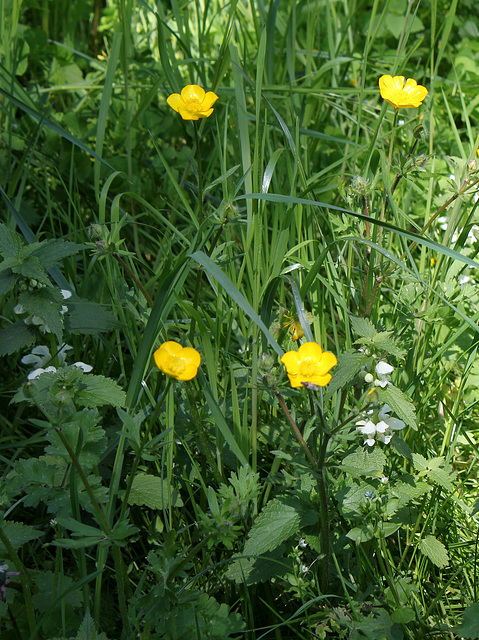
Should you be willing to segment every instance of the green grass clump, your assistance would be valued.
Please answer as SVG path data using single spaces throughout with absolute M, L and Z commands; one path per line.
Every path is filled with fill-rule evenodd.
M 346 638 L 395 639 L 478 638 L 477 496 L 479 277 L 479 228 L 475 223 L 479 177 L 476 80 L 479 67 L 474 3 L 435 2 L 176 2 L 14 0 L 0 5 L 0 154 L 2 217 L 0 226 L 1 378 L 0 606 L 2 640 Z M 420 106 L 398 110 L 381 97 L 378 82 L 381 75 L 412 77 L 429 92 Z M 165 100 L 192 83 L 219 95 L 209 116 L 185 121 Z M 189 348 L 171 361 L 152 357 L 161 344 L 172 341 Z

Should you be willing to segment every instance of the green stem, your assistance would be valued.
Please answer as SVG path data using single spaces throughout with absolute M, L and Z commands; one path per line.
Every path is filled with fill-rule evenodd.
M 302 434 L 293 418 L 292 417 L 285 403 L 281 393 L 279 390 L 275 390 L 275 394 L 287 419 L 292 427 L 294 432 L 306 455 L 313 469 L 317 468 L 316 467 L 317 463 L 304 439 Z
M 222 484 L 223 480 L 219 471 L 216 461 L 213 456 L 210 449 L 209 442 L 203 423 L 196 404 L 196 399 L 192 383 L 186 381 L 185 388 L 193 417 L 193 421 L 196 427 L 198 436 L 201 444 L 201 447 L 217 483 Z
M 85 489 L 90 499 L 90 501 L 97 515 L 97 519 L 100 526 L 105 535 L 109 538 L 111 537 L 112 531 L 105 514 L 99 504 L 89 483 L 86 475 L 73 449 L 64 433 L 62 431 L 61 427 L 56 427 L 57 432 L 63 445 L 67 451 L 77 472 L 81 479 Z

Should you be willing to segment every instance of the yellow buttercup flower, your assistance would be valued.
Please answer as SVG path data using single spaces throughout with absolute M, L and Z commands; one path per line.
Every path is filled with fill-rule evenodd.
M 201 359 L 200 355 L 197 350 L 191 347 L 184 347 L 174 341 L 167 341 L 160 346 L 154 353 L 154 359 L 157 366 L 161 371 L 170 377 L 180 381 L 185 381 L 193 379 L 197 374 Z
M 179 113 L 184 120 L 196 120 L 209 117 L 213 112 L 213 106 L 219 96 L 211 91 L 207 92 L 200 86 L 194 84 L 185 86 L 182 90 L 180 94 L 176 93 L 172 94 L 167 98 L 167 102 L 172 109 Z
M 298 351 L 290 351 L 284 354 L 281 361 L 285 366 L 292 388 L 311 385 L 321 387 L 328 384 L 332 377 L 329 370 L 337 364 L 337 358 L 333 353 L 325 351 L 315 342 L 306 342 L 299 347 Z
M 416 80 L 410 78 L 406 80 L 404 76 L 399 76 L 383 75 L 379 80 L 380 91 L 382 98 L 388 102 L 397 109 L 404 108 L 415 108 L 420 106 L 428 93 L 428 90 L 423 86 L 417 84 Z

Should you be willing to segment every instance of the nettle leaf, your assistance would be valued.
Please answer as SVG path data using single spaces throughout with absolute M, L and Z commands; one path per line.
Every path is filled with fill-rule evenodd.
M 243 554 L 248 555 L 259 555 L 273 550 L 286 540 L 296 535 L 300 527 L 314 524 L 318 522 L 318 513 L 311 508 L 306 508 L 297 497 L 287 496 L 271 500 L 257 517 L 247 539 Z
M 381 400 L 390 406 L 391 408 L 398 416 L 402 420 L 413 429 L 417 430 L 416 412 L 413 404 L 403 392 L 392 384 L 388 384 L 386 387 L 379 389 Z
M 425 494 L 431 491 L 431 486 L 424 482 L 414 482 L 411 476 L 410 482 L 404 482 L 400 481 L 393 484 L 391 491 L 391 494 L 399 498 L 399 508 L 405 506 L 410 502 L 416 500 Z
M 88 408 L 105 405 L 117 406 L 125 405 L 126 395 L 119 385 L 112 379 L 97 375 L 87 374 L 82 377 L 81 388 L 76 392 L 75 397 L 76 402 Z
M 139 473 L 134 478 L 130 494 L 128 498 L 128 504 L 133 505 L 144 505 L 152 509 L 162 509 L 172 507 L 182 507 L 183 503 L 177 491 L 169 484 L 167 480 L 159 477 L 143 473 Z
M 282 576 L 293 571 L 293 559 L 287 555 L 291 550 L 290 546 L 286 544 L 282 544 L 273 551 L 265 553 L 260 557 L 239 558 L 233 561 L 229 567 L 226 576 L 229 580 L 233 580 L 237 583 L 250 585 L 269 581 L 274 577 Z
M 470 640 L 479 640 L 479 603 L 475 603 L 465 609 L 463 615 L 463 622 L 459 625 L 453 628 L 454 633 L 463 638 L 466 638 Z
M 50 285 L 51 283 L 49 278 L 44 268 L 37 257 L 31 255 L 29 256 L 22 256 L 10 267 L 13 273 L 20 275 L 28 279 L 34 279 L 46 285 Z
M 421 475 L 426 475 L 428 479 L 437 484 L 438 484 L 448 491 L 453 491 L 455 478 L 450 464 L 446 462 L 445 458 L 441 456 L 429 459 L 424 458 L 421 454 L 413 453 L 412 455 L 414 467 Z
M 368 448 L 359 448 L 354 452 L 346 456 L 343 460 L 341 464 L 344 470 L 352 476 L 357 476 L 378 477 L 382 475 L 387 461 L 386 457 L 382 450 L 378 447 Z
M 341 353 L 338 357 L 338 363 L 334 368 L 332 373 L 333 375 L 332 379 L 328 386 L 326 395 L 330 396 L 339 389 L 343 387 L 348 383 L 356 376 L 363 366 L 370 362 L 371 358 L 356 350 L 351 350 Z
M 419 541 L 419 547 L 420 551 L 429 558 L 434 565 L 441 569 L 446 567 L 449 563 L 449 557 L 446 548 L 443 543 L 438 540 L 433 535 L 429 535 Z
M 349 316 L 354 332 L 362 338 L 373 339 L 378 332 L 374 324 L 370 320 L 366 318 L 353 316 Z
M 22 319 L 1 330 L 0 331 L 0 356 L 8 355 L 31 346 L 36 340 L 35 332 L 33 327 L 26 325 Z
M 373 344 L 377 350 L 382 351 L 395 356 L 399 358 L 404 358 L 407 352 L 407 350 L 398 346 L 395 340 L 390 337 L 393 332 L 378 332 L 371 342 L 370 344 Z
M 9 521 L 3 521 L 0 525 L 2 531 L 7 538 L 14 549 L 18 549 L 26 543 L 39 538 L 45 534 L 34 527 L 17 522 Z M 0 555 L 8 555 L 8 552 L 0 541 Z
M 19 303 L 24 309 L 28 313 L 39 317 L 47 328 L 60 339 L 63 329 L 63 322 L 61 312 L 63 298 L 59 289 L 51 287 L 40 289 L 32 291 L 25 291 L 20 294 L 19 299 Z
M 86 248 L 86 245 L 55 239 L 50 239 L 37 244 L 33 252 L 43 266 L 48 269 L 64 258 L 77 253 L 82 249 Z
M 102 305 L 94 303 L 84 299 L 76 298 L 68 300 L 68 312 L 65 316 L 65 328 L 71 333 L 90 335 L 94 335 L 103 332 L 110 331 L 116 329 L 121 325 L 108 308 Z
M 9 269 L 2 270 L 4 262 L 0 266 L 0 295 L 4 295 L 13 289 L 16 283 L 17 279 L 13 272 Z
M 10 230 L 4 223 L 0 223 L 0 255 L 4 258 L 14 257 L 18 255 L 24 246 L 24 242 L 20 235 L 14 231 Z

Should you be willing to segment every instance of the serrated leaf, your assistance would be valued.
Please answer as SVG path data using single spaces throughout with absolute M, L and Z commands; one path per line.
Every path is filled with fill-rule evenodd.
M 415 408 L 413 404 L 403 392 L 392 384 L 390 384 L 385 387 L 378 389 L 382 401 L 389 405 L 391 408 L 398 416 L 402 420 L 413 429 L 417 431 L 417 425 Z
M 33 253 L 44 267 L 48 269 L 64 258 L 77 253 L 82 249 L 86 248 L 86 245 L 55 239 L 40 242 L 33 252 Z
M 390 337 L 391 332 L 380 332 L 373 338 L 372 342 L 378 350 L 383 351 L 387 353 L 395 356 L 399 358 L 404 358 L 407 352 L 407 350 L 398 346 L 395 341 L 395 340 Z
M 49 287 L 37 290 L 22 292 L 19 297 L 19 304 L 24 308 L 25 312 L 39 317 L 47 328 L 60 339 L 62 334 L 63 326 L 62 316 L 60 312 L 63 300 L 59 289 Z
M 31 346 L 36 340 L 34 329 L 31 327 L 26 325 L 22 319 L 1 330 L 0 331 L 0 356 L 8 355 Z
M 74 300 L 68 300 L 68 314 L 64 317 L 65 328 L 71 333 L 90 335 L 94 335 L 99 333 L 113 330 L 121 326 L 108 308 L 102 305 L 94 303 L 84 299 L 75 298 Z
M 346 471 L 352 475 L 357 476 L 361 476 L 378 477 L 382 474 L 387 461 L 386 457 L 382 450 L 378 447 L 372 448 L 359 448 L 355 451 L 344 458 L 341 464 Z
M 97 630 L 93 619 L 88 609 L 87 609 L 81 625 L 75 640 L 99 640 Z
M 0 226 L 0 254 L 3 258 L 14 257 L 19 254 L 23 247 L 25 246 L 23 240 L 19 234 L 9 229 L 5 224 L 1 223 Z
M 293 560 L 289 557 L 285 557 L 290 549 L 285 543 L 276 548 L 274 551 L 268 552 L 257 558 L 242 558 L 234 560 L 228 569 L 226 576 L 229 580 L 234 580 L 237 584 L 243 583 L 249 585 L 266 582 L 270 580 L 274 577 L 281 576 L 292 571 Z
M 130 494 L 128 498 L 128 504 L 133 505 L 144 505 L 152 509 L 163 509 L 171 506 L 178 507 L 182 507 L 183 503 L 177 491 L 169 484 L 167 480 L 159 477 L 143 473 L 139 473 L 134 478 Z
M 420 551 L 429 558 L 434 565 L 441 569 L 446 567 L 449 563 L 449 557 L 445 546 L 432 535 L 429 535 L 419 541 L 419 547 Z
M 362 338 L 367 338 L 371 340 L 378 332 L 374 324 L 370 320 L 366 318 L 353 316 L 349 316 L 354 332 Z
M 0 271 L 0 295 L 3 295 L 9 292 L 15 286 L 17 278 L 10 269 L 6 270 Z
M 75 395 L 76 402 L 88 408 L 105 405 L 109 405 L 117 407 L 125 404 L 126 395 L 119 385 L 112 379 L 97 375 L 88 374 L 83 376 L 81 388 Z
M 474 603 L 464 610 L 462 623 L 453 628 L 454 633 L 469 640 L 479 640 L 479 603 Z
M 315 524 L 318 520 L 318 513 L 310 509 L 305 509 L 297 498 L 283 497 L 271 500 L 257 517 L 250 532 L 244 548 L 244 554 L 256 556 L 273 550 L 286 540 L 296 535 L 300 526 Z
M 19 522 L 7 521 L 3 521 L 0 525 L 2 531 L 7 538 L 14 549 L 18 549 L 27 542 L 37 539 L 44 535 L 44 533 L 29 525 L 26 525 Z M 0 555 L 7 555 L 8 552 L 0 541 Z
M 43 284 L 50 285 L 50 280 L 47 275 L 45 270 L 36 256 L 28 256 L 21 260 L 15 264 L 11 265 L 11 269 L 13 273 L 20 275 L 28 279 L 34 279 Z
M 357 350 L 351 350 L 341 353 L 338 357 L 338 363 L 334 368 L 332 372 L 333 377 L 331 381 L 328 385 L 326 395 L 330 396 L 339 389 L 343 387 L 353 379 L 361 369 L 365 365 L 370 361 L 370 358 Z

